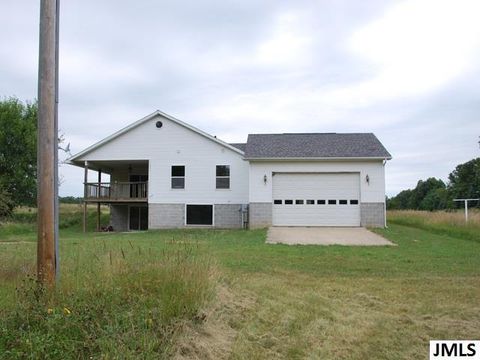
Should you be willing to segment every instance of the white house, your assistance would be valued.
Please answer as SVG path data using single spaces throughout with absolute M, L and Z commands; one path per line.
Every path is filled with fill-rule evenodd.
M 88 183 L 85 175 L 85 203 L 110 204 L 112 227 L 117 231 L 200 226 L 226 228 L 283 226 L 385 226 L 385 163 L 392 157 L 372 133 L 341 134 L 335 133 L 275 134 L 250 134 L 245 144 L 229 144 L 194 127 L 159 111 L 156 111 L 71 157 L 68 163 L 85 168 L 98 171 L 98 181 Z M 110 175 L 110 182 L 101 182 L 102 172 Z

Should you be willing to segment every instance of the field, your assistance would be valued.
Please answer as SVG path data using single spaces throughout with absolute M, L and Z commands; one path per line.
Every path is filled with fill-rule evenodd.
M 180 230 L 154 231 L 124 234 L 90 233 L 85 235 L 80 232 L 79 210 L 73 207 L 64 208 L 61 234 L 61 280 L 55 295 L 41 294 L 28 275 L 33 273 L 35 252 L 34 216 L 26 209 L 11 222 L 0 226 L 0 351 L 4 358 L 71 358 L 104 358 L 271 359 L 423 359 L 427 357 L 429 339 L 478 339 L 480 334 L 480 224 L 472 222 L 469 226 L 438 219 L 440 214 L 413 212 L 397 212 L 389 214 L 389 228 L 375 231 L 399 245 L 394 247 L 289 246 L 265 244 L 265 230 Z

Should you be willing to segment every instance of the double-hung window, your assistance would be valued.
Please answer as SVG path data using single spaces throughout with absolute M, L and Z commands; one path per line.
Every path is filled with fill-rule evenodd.
M 171 188 L 174 189 L 184 189 L 185 187 L 185 166 L 181 165 L 175 165 L 171 167 Z
M 216 189 L 229 189 L 230 187 L 230 166 L 228 165 L 217 165 L 216 168 Z

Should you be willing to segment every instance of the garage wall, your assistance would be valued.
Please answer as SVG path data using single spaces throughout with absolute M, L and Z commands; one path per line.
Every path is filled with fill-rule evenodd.
M 385 175 L 383 161 L 352 161 L 338 162 L 328 161 L 283 162 L 269 162 L 251 161 L 249 171 L 249 203 L 272 203 L 272 172 L 360 172 L 360 201 L 367 203 L 385 203 Z M 365 179 L 367 173 L 369 177 L 369 185 Z M 267 182 L 264 184 L 264 175 L 267 175 Z

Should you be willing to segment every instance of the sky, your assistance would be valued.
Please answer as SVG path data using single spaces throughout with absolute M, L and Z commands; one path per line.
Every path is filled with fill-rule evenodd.
M 245 142 L 248 133 L 296 132 L 374 132 L 394 158 L 386 165 L 386 191 L 390 197 L 402 190 L 415 187 L 418 180 L 435 177 L 445 180 L 456 165 L 480 156 L 480 22 L 477 18 L 480 11 L 479 0 L 450 0 L 363 1 L 345 0 L 315 1 L 297 0 L 185 1 L 65 0 L 61 2 L 60 27 L 60 63 L 59 126 L 73 154 L 158 109 L 228 142 Z M 0 8 L 0 97 L 16 96 L 23 101 L 33 101 L 37 96 L 39 13 L 39 1 L 1 0 Z M 60 169 L 61 179 L 60 195 L 82 196 L 83 169 L 63 164 Z

